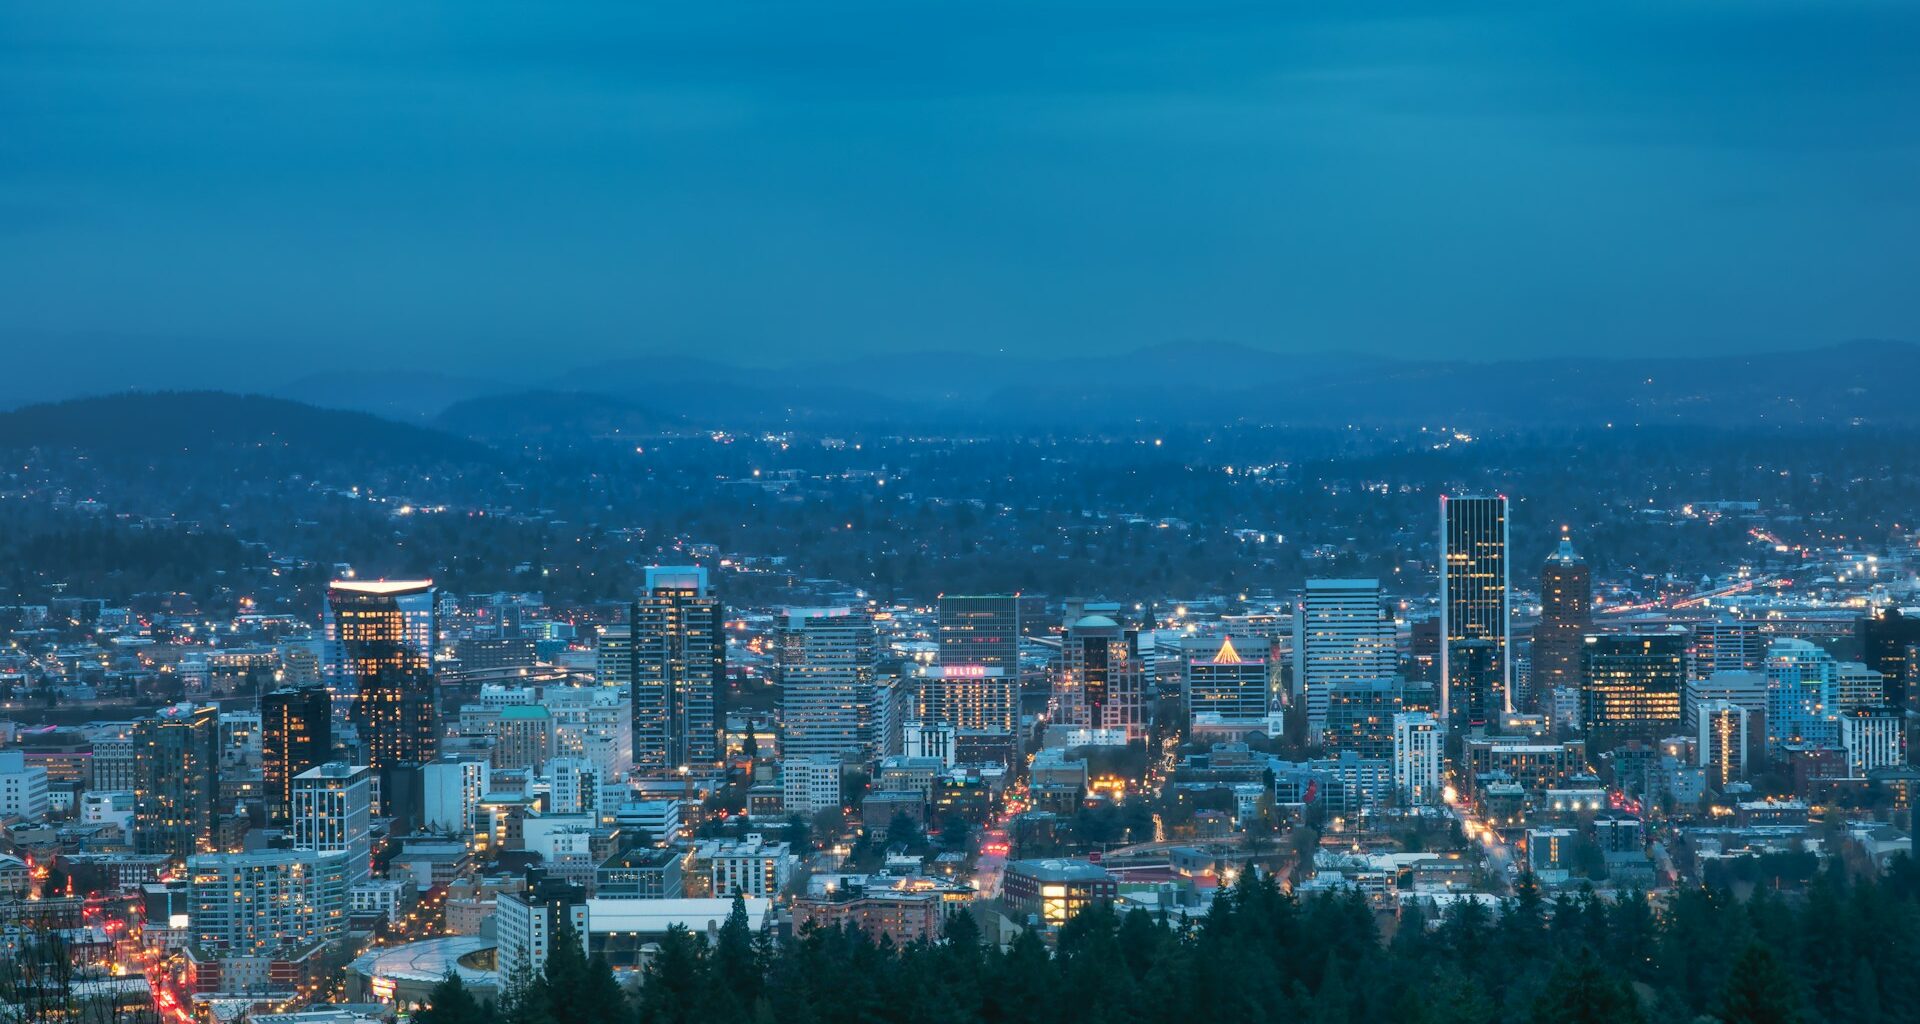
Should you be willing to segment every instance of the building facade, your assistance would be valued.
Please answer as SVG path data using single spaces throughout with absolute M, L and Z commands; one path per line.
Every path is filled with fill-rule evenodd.
M 1590 567 L 1575 551 L 1564 528 L 1559 546 L 1546 561 L 1540 574 L 1541 617 L 1533 632 L 1531 650 L 1530 692 L 1539 699 L 1559 688 L 1579 687 L 1584 637 L 1592 627 L 1592 592 Z
M 1305 704 L 1309 733 L 1317 733 L 1324 729 L 1330 688 L 1340 684 L 1392 679 L 1398 672 L 1394 625 L 1384 610 L 1377 579 L 1310 579 L 1295 610 L 1294 633 L 1294 692 Z
M 1484 726 L 1512 710 L 1512 682 L 1508 500 L 1505 496 L 1441 496 L 1439 669 L 1442 719 L 1472 727 Z M 1461 643 L 1485 644 L 1470 673 L 1460 672 Z
M 784 728 L 783 753 L 790 757 L 833 757 L 852 764 L 871 759 L 873 752 L 875 682 L 877 642 L 871 614 L 863 609 L 837 608 L 786 609 L 779 615 L 776 666 L 781 689 L 781 711 Z
M 317 684 L 276 690 L 263 695 L 261 722 L 261 766 L 269 819 L 276 822 L 286 821 L 292 809 L 293 779 L 300 774 L 330 760 L 334 744 L 332 700 L 326 688 Z
M 656 772 L 712 767 L 718 760 L 716 705 L 726 680 L 725 608 L 710 588 L 707 569 L 697 566 L 654 567 L 646 569 L 643 594 L 632 604 L 627 655 L 632 713 L 631 743 L 635 765 L 642 770 Z

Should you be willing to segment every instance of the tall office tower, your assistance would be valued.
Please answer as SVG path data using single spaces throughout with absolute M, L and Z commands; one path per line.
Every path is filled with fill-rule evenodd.
M 432 580 L 394 581 L 333 580 L 328 587 L 323 633 L 327 651 L 327 682 L 349 694 L 355 692 L 355 685 L 391 669 L 430 671 L 437 634 L 436 593 Z
M 369 764 L 377 772 L 390 777 L 432 760 L 438 750 L 439 726 L 432 657 L 437 630 L 434 587 L 431 581 L 370 581 L 336 580 L 329 586 L 326 625 L 336 692 L 353 693 L 353 718 L 360 731 Z M 397 794 L 383 789 L 383 801 Z
M 1682 694 L 1686 683 L 1689 634 L 1683 627 L 1674 627 L 1664 632 L 1589 634 L 1584 641 L 1582 673 L 1586 681 L 1587 700 L 1583 718 L 1590 746 L 1612 746 L 1625 739 L 1659 740 L 1679 731 L 1682 718 Z
M 1146 737 L 1146 673 L 1136 649 L 1136 633 L 1121 628 L 1113 618 L 1098 614 L 1082 616 L 1068 626 L 1063 640 L 1053 686 L 1054 721 L 1061 725 L 1090 731 L 1088 742 L 1128 742 Z
M 1694 733 L 1699 766 L 1707 769 L 1710 783 L 1723 793 L 1729 784 L 1744 781 L 1747 775 L 1751 737 L 1750 723 L 1755 716 L 1746 708 L 1727 699 L 1715 699 L 1704 702 L 1693 710 L 1697 727 Z
M 1269 675 L 1264 645 L 1252 656 L 1241 654 L 1228 636 L 1207 639 L 1200 652 L 1189 653 L 1184 659 L 1183 702 L 1189 721 L 1198 721 L 1203 716 L 1223 722 L 1264 721 L 1270 713 Z
M 1011 761 L 1017 749 L 1019 717 L 1020 596 L 1016 595 L 942 595 L 938 598 L 938 656 L 935 694 L 930 714 L 923 709 L 922 718 L 952 723 L 962 746 L 970 751 L 968 761 L 981 757 Z
M 372 873 L 372 818 L 375 782 L 372 767 L 329 762 L 303 772 L 293 779 L 292 804 L 293 849 L 328 857 L 342 857 L 346 863 L 345 874 L 349 887 L 369 880 Z
M 1564 527 L 1558 549 L 1546 560 L 1541 573 L 1541 616 L 1532 637 L 1530 694 L 1539 700 L 1560 687 L 1578 687 L 1584 636 L 1592 629 L 1592 594 L 1590 568 L 1574 549 Z
M 1351 750 L 1363 758 L 1384 759 L 1392 756 L 1394 741 L 1394 717 L 1404 711 L 1400 684 L 1392 679 L 1337 684 L 1330 689 L 1325 731 L 1321 735 L 1322 742 L 1330 751 Z
M 318 944 L 336 942 L 347 935 L 348 897 L 344 859 L 291 851 L 271 851 L 257 853 L 198 855 L 187 860 L 191 943 L 197 951 L 219 958 L 270 957 L 288 960 Z
M 633 717 L 632 740 L 635 766 L 644 771 L 656 772 L 709 767 L 718 761 L 716 704 L 726 681 L 724 607 L 710 590 L 707 569 L 695 566 L 646 568 L 644 591 L 631 609 L 630 697 Z
M 1770 638 L 1761 631 L 1760 622 L 1723 615 L 1715 619 L 1692 624 L 1693 635 L 1691 675 L 1697 679 L 1705 679 L 1717 673 L 1763 673 Z
M 630 623 L 598 626 L 595 648 L 595 681 L 602 686 L 630 686 L 632 666 L 632 628 Z
M 333 722 L 331 701 L 326 687 L 317 684 L 268 692 L 262 699 L 262 772 L 269 818 L 276 822 L 286 821 L 291 811 L 294 776 L 329 760 L 333 746 Z
M 1449 720 L 1455 703 L 1465 697 L 1470 709 L 1464 720 L 1468 726 L 1482 726 L 1512 710 L 1508 499 L 1504 496 L 1441 496 L 1440 669 L 1442 720 Z M 1492 645 L 1490 666 L 1478 667 L 1482 675 L 1473 682 L 1480 686 L 1493 685 L 1495 693 L 1469 694 L 1460 689 L 1453 664 L 1458 643 L 1482 640 Z
M 1398 669 L 1394 625 L 1383 606 L 1377 579 L 1310 579 L 1295 610 L 1294 629 L 1295 694 L 1305 702 L 1309 733 L 1317 734 L 1325 728 L 1329 691 L 1341 683 L 1366 682 L 1395 678 Z
M 1883 675 L 1886 702 L 1893 707 L 1906 708 L 1916 695 L 1913 688 L 1920 679 L 1920 610 L 1889 607 L 1877 611 L 1860 622 L 1857 628 L 1864 664 Z
M 878 642 L 871 614 L 863 609 L 835 608 L 788 608 L 777 615 L 776 670 L 781 688 L 781 710 L 784 729 L 782 752 L 788 759 L 826 755 L 848 763 L 870 760 L 874 712 L 874 683 Z
M 1394 781 L 1402 801 L 1411 806 L 1424 806 L 1440 803 L 1443 791 L 1442 758 L 1442 733 L 1439 724 L 1432 715 L 1421 712 L 1403 712 L 1393 715 L 1393 747 Z
M 184 703 L 162 708 L 136 726 L 134 742 L 135 762 L 135 850 L 142 854 L 165 854 L 183 862 L 191 856 L 218 852 L 216 823 L 219 794 L 217 706 Z

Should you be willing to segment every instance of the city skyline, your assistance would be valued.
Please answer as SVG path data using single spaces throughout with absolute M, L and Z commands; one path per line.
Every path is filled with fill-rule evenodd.
M 1364 5 L 823 0 L 804 5 L 183 0 L 161 6 L 0 5 L 0 901 L 0 1023 L 22 1024 L 1897 1024 L 1920 1014 L 1920 305 L 1905 258 L 1920 217 L 1920 7 L 1860 0 L 1419 0 Z

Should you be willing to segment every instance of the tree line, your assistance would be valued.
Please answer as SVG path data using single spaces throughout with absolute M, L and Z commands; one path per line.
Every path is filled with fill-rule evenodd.
M 1186 926 L 1145 910 L 1094 906 L 1065 923 L 1051 949 L 1030 929 L 1004 947 L 984 940 L 974 915 L 951 914 L 941 941 L 897 945 L 850 928 L 813 929 L 785 939 L 752 928 L 740 902 L 713 940 L 678 928 L 665 936 L 635 992 L 620 989 L 604 961 L 585 959 L 575 944 L 557 943 L 545 975 L 499 1007 L 478 1003 L 453 979 L 443 984 L 422 1024 L 571 1024 L 576 1021 L 634 1024 L 1047 1024 L 1088 1021 L 1116 1024 L 1191 1024 L 1195 1021 L 1456 1024 L 1877 1024 L 1913 1020 L 1920 1003 L 1920 869 L 1903 857 L 1882 878 L 1856 881 L 1833 869 L 1790 898 L 1764 889 L 1741 901 L 1730 890 L 1695 887 L 1658 895 L 1566 893 L 1549 898 L 1530 883 L 1494 905 L 1475 899 L 1407 906 L 1389 931 L 1364 897 L 1353 891 L 1296 896 L 1252 872 L 1220 894 L 1205 917 Z

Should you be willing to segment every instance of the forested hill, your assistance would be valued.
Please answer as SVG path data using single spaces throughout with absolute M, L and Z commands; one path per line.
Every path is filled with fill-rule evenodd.
M 33 448 L 109 452 L 131 455 L 204 454 L 250 449 L 331 460 L 350 458 L 412 463 L 484 461 L 490 450 L 473 441 L 428 428 L 389 421 L 369 414 L 321 408 L 279 398 L 212 391 L 162 391 L 121 393 L 28 406 L 0 414 L 0 450 Z

